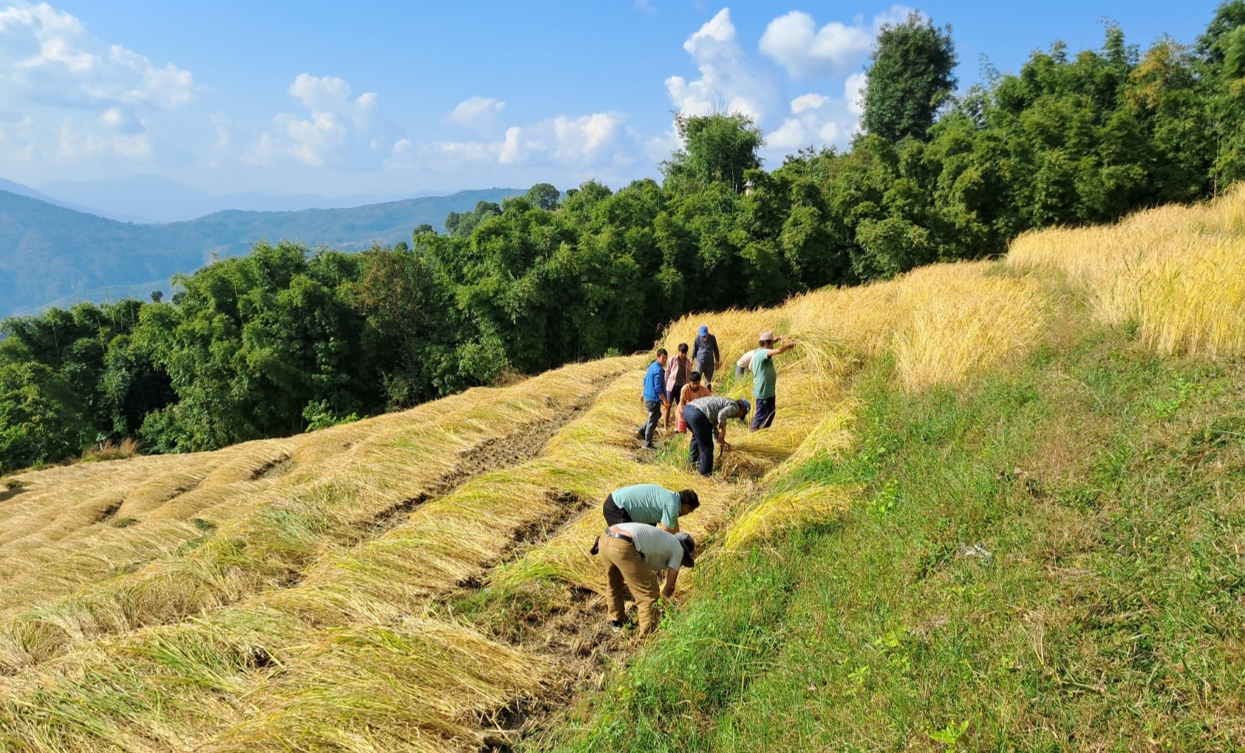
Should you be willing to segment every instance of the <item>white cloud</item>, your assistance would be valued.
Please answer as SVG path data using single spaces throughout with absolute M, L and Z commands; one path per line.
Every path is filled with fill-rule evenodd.
M 691 115 L 704 115 L 719 111 L 742 114 L 759 121 L 783 108 L 782 83 L 774 73 L 750 58 L 738 43 L 736 29 L 731 21 L 729 9 L 723 9 L 688 38 L 683 45 L 698 67 L 701 77 L 690 82 L 680 76 L 671 76 L 665 82 L 668 94 L 679 112 Z
M 452 112 L 447 116 L 445 121 L 484 132 L 489 132 L 496 126 L 498 119 L 505 107 L 505 103 L 495 99 L 473 96 L 458 104 Z
M 852 113 L 858 116 L 863 115 L 864 109 L 863 99 L 865 89 L 867 82 L 867 76 L 863 73 L 856 73 L 849 77 L 845 84 L 845 98 L 847 102 L 848 108 Z
M 766 149 L 788 152 L 806 147 L 846 146 L 856 129 L 860 113 L 858 102 L 865 78 L 863 74 L 854 74 L 845 81 L 843 98 L 838 99 L 817 93 L 808 93 L 797 97 L 790 102 L 790 114 L 778 128 L 766 135 Z
M 76 162 L 101 156 L 112 155 L 131 161 L 148 161 L 152 156 L 153 151 L 150 138 L 145 131 L 127 133 L 123 131 L 111 135 L 79 130 L 72 119 L 66 118 L 62 122 L 58 137 L 58 155 L 63 161 Z
M 119 45 L 109 45 L 92 35 L 82 21 L 47 4 L 17 2 L 0 7 L 0 161 L 30 161 L 74 163 L 86 160 L 111 158 L 127 162 L 153 159 L 152 127 L 143 114 L 182 107 L 193 100 L 200 90 L 191 73 L 170 63 L 158 66 L 142 55 Z
M 319 77 L 304 73 L 298 75 L 288 89 L 289 94 L 299 100 L 307 111 L 305 115 L 282 113 L 273 118 L 278 130 L 277 136 L 265 132 L 257 143 L 243 153 L 242 160 L 251 164 L 266 164 L 277 150 L 306 165 L 319 167 L 332 162 L 356 165 L 379 164 L 396 140 L 393 128 L 378 115 L 378 95 L 371 91 L 355 97 L 348 83 L 341 78 L 329 76 Z
M 771 21 L 761 38 L 759 45 L 760 51 L 781 65 L 794 78 L 839 78 L 859 68 L 870 54 L 874 40 L 884 24 L 903 20 L 912 10 L 896 4 L 889 10 L 876 15 L 867 28 L 860 17 L 851 25 L 831 21 L 818 29 L 812 15 L 795 10 Z
M 386 166 L 396 170 L 427 169 L 447 169 L 454 165 L 556 168 L 588 173 L 595 169 L 633 162 L 638 137 L 624 127 L 628 117 L 622 113 L 610 111 L 580 116 L 559 116 L 523 126 L 510 126 L 495 140 L 416 143 L 405 138 L 394 145 Z
M 28 103 L 81 106 L 97 105 L 106 109 L 116 105 L 173 108 L 191 101 L 197 90 L 192 74 L 171 64 L 158 68 L 146 57 L 118 45 L 107 45 L 91 35 L 81 21 L 46 4 L 19 3 L 0 10 L 0 87 L 11 104 Z
M 657 10 L 650 0 L 634 0 L 633 7 L 634 8 L 650 15 L 656 14 Z

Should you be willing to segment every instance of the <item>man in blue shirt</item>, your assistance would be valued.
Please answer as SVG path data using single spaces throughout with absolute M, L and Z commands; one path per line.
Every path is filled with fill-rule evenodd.
M 641 400 L 648 414 L 647 420 L 636 432 L 638 438 L 643 440 L 645 449 L 655 450 L 654 435 L 661 416 L 663 406 L 669 405 L 665 387 L 665 368 L 668 358 L 668 352 L 663 348 L 657 351 L 656 358 L 646 372 Z

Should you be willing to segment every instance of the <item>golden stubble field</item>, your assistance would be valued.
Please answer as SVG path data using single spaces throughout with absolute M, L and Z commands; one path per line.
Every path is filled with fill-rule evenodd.
M 972 385 L 975 375 L 1004 368 L 1045 341 L 1057 341 L 1058 309 L 1085 301 L 1106 324 L 1134 326 L 1155 351 L 1240 355 L 1245 271 L 1242 239 L 1245 193 L 1203 207 L 1153 209 L 1111 228 L 1051 231 L 1021 237 L 1006 261 L 931 266 L 886 283 L 803 294 L 774 309 L 690 316 L 669 326 L 663 345 L 672 350 L 707 323 L 722 347 L 724 376 L 763 328 L 796 337 L 800 347 L 780 358 L 778 422 L 757 435 L 735 427 L 719 474 L 704 480 L 682 461 L 681 444 L 653 456 L 637 450 L 638 392 L 648 355 L 571 365 L 506 387 L 478 389 L 414 409 L 287 439 L 253 442 L 210 453 L 87 463 L 13 475 L 0 481 L 0 749 L 20 751 L 477 750 L 509 744 L 586 684 L 597 685 L 622 654 L 638 648 L 602 629 L 602 572 L 586 551 L 601 525 L 599 503 L 615 487 L 642 481 L 698 490 L 704 506 L 684 523 L 707 551 L 754 546 L 784 527 L 831 516 L 852 502 L 855 489 L 814 490 L 787 479 L 788 469 L 817 455 L 841 453 L 853 444 L 853 378 L 867 362 L 887 362 L 898 385 L 912 391 Z M 746 396 L 750 383 L 719 379 L 728 395 Z M 698 599 L 694 570 L 681 586 L 685 598 Z

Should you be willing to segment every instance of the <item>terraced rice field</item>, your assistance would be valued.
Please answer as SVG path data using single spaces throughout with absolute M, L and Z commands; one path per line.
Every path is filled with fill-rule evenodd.
M 1058 311 L 1072 267 L 1041 244 L 1038 236 L 1011 262 L 933 266 L 881 285 L 810 293 L 775 309 L 698 316 L 671 324 L 663 345 L 690 342 L 701 323 L 719 336 L 726 374 L 763 328 L 796 336 L 800 346 L 780 359 L 778 422 L 765 433 L 730 429 L 732 445 L 712 479 L 699 478 L 683 459 L 685 440 L 671 437 L 661 453 L 643 453 L 634 437 L 639 384 L 650 357 L 639 355 L 572 365 L 505 387 L 475 390 L 411 410 L 281 440 L 252 442 L 212 453 L 138 458 L 61 467 L 0 478 L 0 751 L 504 751 L 540 726 L 553 724 L 575 693 L 598 686 L 637 645 L 604 629 L 603 573 L 587 552 L 601 526 L 599 503 L 613 488 L 642 481 L 699 491 L 703 507 L 683 522 L 709 559 L 722 549 L 750 547 L 788 526 L 822 518 L 853 502 L 853 488 L 802 487 L 789 470 L 811 458 L 841 453 L 854 443 L 852 378 L 869 361 L 889 358 L 902 389 L 917 391 L 969 381 L 985 371 L 996 371 L 1058 335 Z M 749 384 L 725 377 L 717 387 L 733 397 L 748 394 Z M 681 582 L 682 599 L 702 599 L 693 570 Z M 1181 339 L 1155 330 L 1156 347 Z

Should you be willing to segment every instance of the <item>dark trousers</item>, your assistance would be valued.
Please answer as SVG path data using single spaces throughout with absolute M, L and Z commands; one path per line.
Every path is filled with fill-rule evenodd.
M 693 464 L 698 464 L 700 474 L 704 476 L 710 476 L 713 469 L 714 457 L 714 432 L 712 424 L 704 413 L 697 408 L 689 405 L 683 409 L 683 418 L 691 434 L 689 445 L 689 461 Z
M 624 509 L 617 506 L 610 493 L 607 497 L 603 505 L 603 513 L 605 521 L 608 527 L 625 523 L 633 522 L 628 512 Z M 590 550 L 590 554 L 597 555 L 600 550 L 600 537 L 599 535 Z
M 696 370 L 700 372 L 702 376 L 702 381 L 707 385 L 711 387 L 715 370 L 715 364 L 711 359 L 707 362 L 698 362 L 696 365 Z
M 769 428 L 772 424 L 776 411 L 776 398 L 757 398 L 756 403 L 754 417 L 751 423 L 751 430 L 754 431 L 765 428 Z
M 648 415 L 646 421 L 642 426 L 638 433 L 642 435 L 645 447 L 654 447 L 654 437 L 656 430 L 661 418 L 662 408 L 662 402 L 646 401 L 644 402 Z
M 632 522 L 632 518 L 626 510 L 617 506 L 614 501 L 611 494 L 607 496 L 603 506 L 603 511 L 604 517 L 607 527 Z

